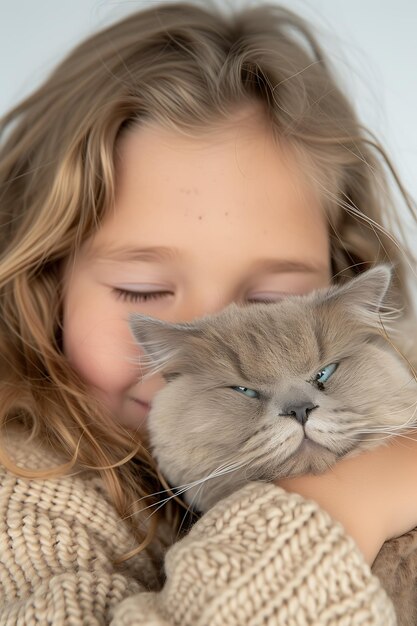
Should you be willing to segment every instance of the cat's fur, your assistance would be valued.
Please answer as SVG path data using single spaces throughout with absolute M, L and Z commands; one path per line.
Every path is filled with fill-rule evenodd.
M 221 312 L 190 323 L 171 324 L 133 313 L 129 321 L 133 334 L 144 350 L 152 372 L 160 371 L 169 383 L 156 396 L 147 422 L 154 455 L 163 474 L 173 487 L 188 486 L 183 497 L 197 510 L 206 511 L 219 500 L 252 480 L 271 481 L 280 477 L 325 470 L 339 459 L 382 444 L 389 436 L 409 429 L 416 424 L 417 385 L 409 368 L 384 336 L 380 319 L 389 319 L 382 303 L 390 283 L 390 270 L 382 265 L 364 273 L 344 285 L 319 290 L 303 296 L 292 296 L 273 304 L 231 305 Z M 414 532 L 385 544 L 374 564 L 374 569 L 394 601 L 402 626 L 416 624 L 417 595 L 414 589 L 417 570 L 414 566 L 416 537 Z M 314 378 L 326 365 L 338 363 L 337 369 L 322 386 Z M 295 417 L 301 406 L 309 406 L 307 421 L 302 425 Z M 248 397 L 232 387 L 249 388 L 259 393 L 259 397 Z M 398 604 L 399 585 L 406 601 Z

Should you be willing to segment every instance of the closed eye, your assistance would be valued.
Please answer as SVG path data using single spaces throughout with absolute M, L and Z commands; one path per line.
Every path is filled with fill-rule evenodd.
M 250 298 L 247 298 L 246 302 L 250 304 L 255 303 L 261 303 L 270 304 L 278 302 L 290 294 L 285 293 L 281 292 L 261 292 L 251 296 Z
M 118 300 L 133 302 L 147 302 L 164 298 L 174 294 L 169 291 L 156 291 L 144 292 L 132 291 L 116 287 L 112 287 L 112 291 Z M 269 296 L 262 297 L 262 296 L 250 298 L 247 299 L 247 304 L 259 304 L 257 303 L 272 304 L 278 302 L 287 294 L 272 294 Z
M 113 287 L 112 290 L 118 300 L 133 302 L 147 302 L 160 299 L 165 298 L 173 294 L 168 291 L 141 292 L 125 290 L 126 289 L 117 288 Z

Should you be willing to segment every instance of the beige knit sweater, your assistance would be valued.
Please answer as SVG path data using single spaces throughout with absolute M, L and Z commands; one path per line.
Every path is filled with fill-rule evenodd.
M 67 625 L 72 626 L 224 626 L 373 625 L 383 626 L 396 624 L 393 606 L 351 538 L 345 535 L 343 528 L 313 503 L 270 484 L 254 481 L 217 504 L 198 521 L 186 537 L 168 549 L 164 562 L 166 581 L 162 591 L 155 591 L 159 574 L 149 557 L 143 553 L 133 558 L 122 568 L 112 567 L 112 558 L 133 546 L 127 526 L 118 517 L 97 477 L 87 475 L 35 481 L 15 477 L 3 469 L 0 473 L 0 622 L 1 626 Z M 57 460 L 40 447 L 28 446 L 17 437 L 11 441 L 18 464 L 44 468 L 47 458 L 51 464 Z

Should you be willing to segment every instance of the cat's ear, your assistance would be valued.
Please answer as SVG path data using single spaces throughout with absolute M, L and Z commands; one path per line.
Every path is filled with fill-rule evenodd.
M 128 320 L 130 329 L 136 341 L 146 354 L 140 357 L 140 363 L 146 370 L 145 377 L 160 372 L 167 377 L 184 365 L 184 346 L 187 342 L 187 338 L 200 334 L 200 329 L 197 322 L 183 323 L 169 323 L 146 315 L 131 313 Z
M 328 301 L 336 300 L 345 304 L 351 311 L 359 316 L 364 323 L 375 326 L 381 315 L 381 308 L 387 309 L 385 301 L 392 277 L 392 267 L 387 264 L 381 264 L 360 274 L 341 286 L 335 286 L 330 289 L 325 299 Z

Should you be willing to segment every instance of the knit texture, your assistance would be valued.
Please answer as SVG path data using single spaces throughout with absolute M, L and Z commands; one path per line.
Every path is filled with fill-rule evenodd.
M 111 504 L 100 479 L 90 474 L 43 480 L 31 480 L 14 477 L 3 468 L 0 472 L 0 626 L 72 625 L 151 626 L 221 626 L 378 625 L 396 625 L 393 606 L 351 538 L 345 535 L 343 528 L 315 504 L 270 484 L 253 482 L 218 503 L 196 523 L 186 537 L 169 548 L 165 556 L 166 583 L 161 591 L 156 591 L 160 574 L 154 556 L 162 553 L 160 547 L 132 558 L 120 569 L 112 565 L 113 558 L 134 546 L 127 527 Z M 20 463 L 37 469 L 57 460 L 43 449 L 14 439 L 15 459 Z

